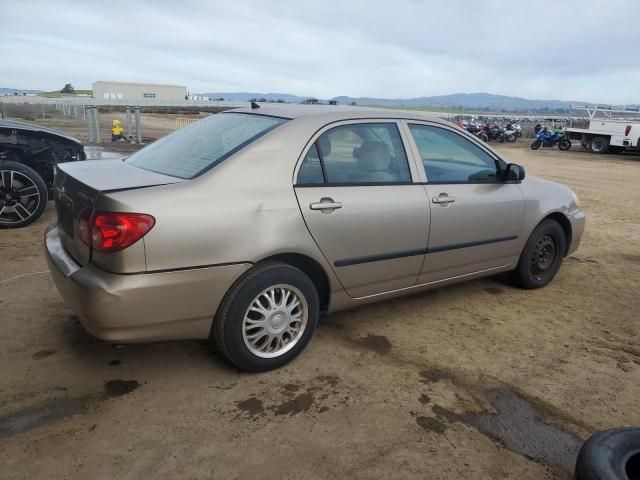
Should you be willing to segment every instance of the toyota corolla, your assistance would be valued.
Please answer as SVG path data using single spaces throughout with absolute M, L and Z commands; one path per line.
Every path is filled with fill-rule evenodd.
M 321 314 L 500 272 L 508 272 L 514 283 L 523 288 L 545 287 L 556 275 L 564 258 L 578 248 L 586 220 L 574 193 L 565 186 L 526 175 L 523 166 L 509 163 L 490 147 L 446 121 L 411 112 L 344 107 L 262 105 L 213 115 L 151 144 L 123 161 L 98 161 L 61 164 L 53 186 L 58 219 L 44 234 L 50 271 L 62 296 L 92 334 L 107 341 L 126 342 L 210 337 L 231 362 L 244 370 L 263 371 L 283 365 L 295 358 L 309 343 Z

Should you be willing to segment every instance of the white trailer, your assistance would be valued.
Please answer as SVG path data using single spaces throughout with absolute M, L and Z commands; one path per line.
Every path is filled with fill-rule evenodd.
M 564 129 L 571 140 L 579 140 L 584 147 L 593 153 L 603 154 L 608 152 L 619 153 L 626 151 L 640 151 L 640 108 L 631 110 L 627 109 L 614 109 L 610 107 L 588 106 L 571 106 L 571 111 L 585 111 L 590 119 L 587 128 L 575 128 L 571 127 Z

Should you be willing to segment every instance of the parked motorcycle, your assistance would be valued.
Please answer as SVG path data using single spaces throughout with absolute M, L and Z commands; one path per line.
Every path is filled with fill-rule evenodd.
M 514 140 L 522 136 L 522 130 L 521 126 L 517 123 L 513 122 L 508 122 L 506 126 L 506 130 L 509 131 L 513 132 L 513 134 L 515 138 Z M 511 141 L 509 140 L 507 139 L 507 141 Z
M 468 131 L 480 139 L 484 142 L 488 142 L 488 137 L 483 128 L 478 125 L 474 123 L 469 123 L 466 127 L 467 131 Z
M 498 141 L 499 143 L 503 143 L 505 140 L 505 133 L 503 129 L 496 124 L 493 123 L 483 127 L 489 141 L 494 140 Z
M 551 148 L 557 144 L 560 150 L 565 151 L 570 149 L 572 144 L 563 130 L 549 130 L 545 127 L 544 127 L 538 131 L 535 139 L 530 146 L 532 150 L 536 150 L 542 147 L 547 147 Z

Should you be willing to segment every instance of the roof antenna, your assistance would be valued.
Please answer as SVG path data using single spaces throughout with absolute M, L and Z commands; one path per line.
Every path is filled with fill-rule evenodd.
M 251 104 L 251 109 L 256 109 L 261 107 L 256 103 L 256 102 L 252 101 Z

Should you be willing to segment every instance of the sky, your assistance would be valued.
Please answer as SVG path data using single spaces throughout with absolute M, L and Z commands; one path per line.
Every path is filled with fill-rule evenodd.
M 67 0 L 31 1 L 0 0 L 0 87 L 55 90 L 71 82 L 76 89 L 89 88 L 95 80 L 110 80 L 181 84 L 194 93 L 225 92 L 287 93 L 325 98 L 343 95 L 358 97 L 403 98 L 461 93 L 485 92 L 536 99 L 553 99 L 607 103 L 640 103 L 640 30 L 636 25 L 640 12 L 639 0 L 526 1 L 512 0 L 388 0 L 384 1 L 284 0 L 183 1 L 143 0 L 71 1 Z

